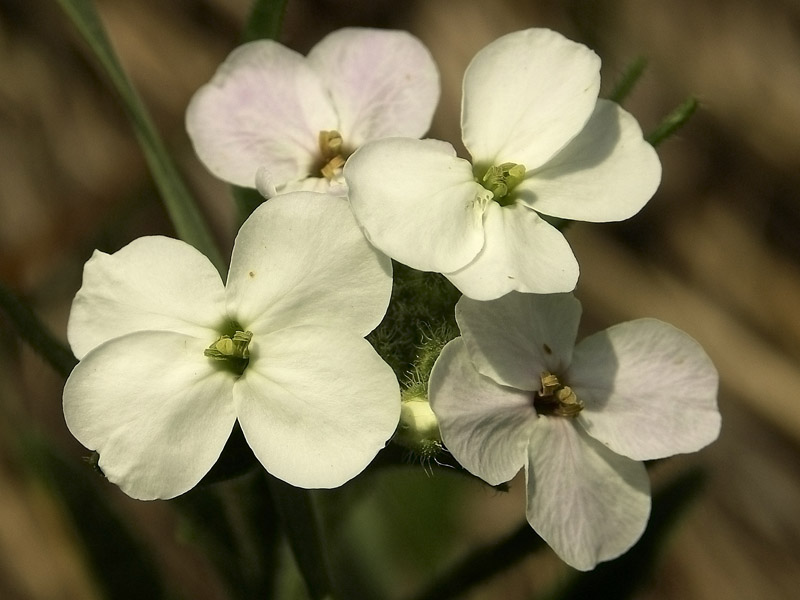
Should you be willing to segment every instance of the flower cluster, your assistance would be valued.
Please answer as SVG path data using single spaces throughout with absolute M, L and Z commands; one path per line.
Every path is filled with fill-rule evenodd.
M 648 478 L 641 461 L 697 450 L 715 439 L 721 425 L 716 405 L 717 373 L 696 341 L 665 323 L 648 319 L 624 323 L 574 344 L 581 308 L 571 293 L 578 278 L 578 263 L 556 224 L 558 220 L 615 221 L 632 217 L 652 197 L 660 181 L 661 163 L 633 117 L 613 102 L 598 99 L 600 60 L 591 50 L 547 29 L 531 29 L 506 35 L 477 53 L 464 75 L 461 123 L 464 143 L 471 159 L 459 158 L 450 143 L 424 138 L 439 97 L 439 75 L 427 49 L 408 33 L 354 28 L 331 33 L 304 57 L 273 41 L 254 41 L 235 50 L 189 104 L 185 121 L 196 152 L 211 172 L 232 184 L 257 188 L 269 200 L 256 209 L 237 234 L 226 283 L 206 258 L 185 243 L 161 237 L 140 238 L 112 255 L 97 252 L 88 262 L 69 317 L 69 341 L 80 362 L 64 387 L 64 416 L 75 438 L 99 453 L 99 465 L 108 478 L 136 499 L 169 498 L 191 489 L 214 466 L 236 423 L 266 471 L 293 485 L 310 488 L 339 486 L 361 472 L 391 437 L 423 439 L 433 454 L 445 446 L 463 467 L 494 486 L 526 469 L 528 522 L 569 565 L 586 570 L 627 550 L 642 533 L 651 508 Z M 464 294 L 455 309 L 461 336 L 447 344 L 403 408 L 396 375 L 364 338 L 385 317 L 392 286 L 391 258 L 417 270 L 441 273 Z

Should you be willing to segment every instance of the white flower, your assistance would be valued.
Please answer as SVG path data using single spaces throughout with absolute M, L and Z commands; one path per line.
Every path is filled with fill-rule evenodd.
M 316 45 L 306 57 L 273 41 L 261 40 L 245 44 L 232 52 L 210 81 L 197 91 L 187 109 L 186 126 L 198 155 L 207 168 L 217 177 L 240 186 L 255 187 L 258 172 L 260 190 L 268 195 L 299 189 L 342 192 L 341 168 L 350 153 L 367 141 L 389 136 L 421 137 L 428 130 L 439 96 L 439 74 L 427 49 L 415 38 L 406 32 L 371 29 L 347 28 L 331 33 Z
M 645 142 L 634 118 L 614 103 L 598 99 L 600 60 L 592 51 L 549 30 L 531 29 L 506 35 L 478 52 L 464 75 L 462 114 L 463 141 L 473 162 L 457 158 L 453 146 L 441 141 L 394 138 L 367 143 L 350 158 L 344 170 L 354 212 L 372 242 L 389 256 L 415 269 L 444 273 L 466 296 L 480 300 L 494 299 L 510 291 L 548 293 L 573 290 L 578 276 L 578 265 L 563 235 L 536 213 L 574 220 L 603 222 L 626 219 L 639 211 L 654 193 L 660 180 L 661 165 L 653 148 Z
M 455 314 L 463 336 L 447 344 L 434 367 L 430 382 L 431 405 L 438 419 L 444 443 L 463 467 L 494 486 L 511 479 L 524 465 L 527 479 L 527 518 L 531 526 L 570 565 L 583 571 L 626 552 L 643 533 L 650 511 L 649 481 L 642 461 L 698 450 L 717 438 L 721 420 L 716 404 L 718 376 L 713 364 L 697 342 L 678 329 L 656 319 L 642 319 L 620 324 L 575 343 L 581 307 L 571 294 L 536 295 L 512 293 L 491 303 L 460 299 Z
M 392 371 L 363 337 L 383 319 L 391 291 L 391 263 L 367 244 L 344 198 L 300 191 L 270 200 L 256 210 L 240 229 L 235 243 L 226 286 L 211 263 L 198 250 L 178 240 L 158 236 L 139 238 L 112 255 L 96 252 L 85 266 L 83 284 L 73 303 L 68 326 L 69 343 L 80 361 L 66 383 L 63 400 L 66 422 L 73 435 L 88 448 L 99 451 L 99 465 L 107 477 L 136 499 L 171 498 L 192 488 L 216 462 L 237 420 L 251 449 L 269 473 L 293 485 L 308 488 L 336 487 L 358 474 L 392 435 L 400 414 L 399 386 Z

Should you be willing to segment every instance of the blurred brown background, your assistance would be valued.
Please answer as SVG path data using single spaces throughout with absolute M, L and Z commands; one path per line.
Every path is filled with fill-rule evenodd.
M 685 128 L 658 148 L 665 170 L 660 191 L 639 215 L 622 225 L 574 225 L 567 233 L 583 269 L 577 293 L 585 307 L 587 332 L 633 317 L 655 316 L 685 329 L 704 345 L 720 371 L 723 432 L 718 442 L 695 456 L 672 459 L 663 471 L 698 462 L 709 466 L 710 482 L 671 540 L 642 599 L 795 598 L 800 587 L 800 239 L 800 3 L 795 0 L 671 0 L 541 0 L 419 0 L 400 3 L 381 0 L 290 0 L 281 41 L 303 53 L 331 29 L 351 25 L 409 29 L 427 44 L 441 68 L 443 92 L 431 137 L 459 141 L 460 78 L 473 53 L 503 33 L 532 26 L 551 27 L 594 48 L 602 58 L 606 94 L 624 67 L 641 54 L 650 60 L 646 74 L 625 105 L 648 131 L 691 93 L 701 100 L 701 109 Z M 54 1 L 0 0 L 0 277 L 31 304 L 63 340 L 70 301 L 80 284 L 81 266 L 95 247 L 112 252 L 140 234 L 172 233 L 123 112 L 88 51 Z M 99 598 L 73 528 L 60 506 L 23 467 L 12 442 L 18 427 L 36 427 L 77 462 L 86 452 L 68 435 L 60 411 L 61 378 L 14 337 L 9 323 L 0 318 L 0 597 L 26 599 Z M 212 178 L 193 156 L 182 123 L 187 100 L 237 43 L 249 0 L 102 0 L 97 2 L 113 43 L 205 209 L 224 248 L 231 248 L 234 214 L 226 186 Z M 136 503 L 98 479 L 97 485 L 133 523 L 181 598 L 226 598 L 225 588 L 200 555 L 172 534 L 176 519 L 168 503 Z M 465 524 L 450 555 L 496 538 L 519 522 L 524 510 L 519 482 L 506 497 L 477 492 L 462 503 Z M 557 561 L 538 557 L 474 591 L 470 598 L 529 598 L 565 572 Z

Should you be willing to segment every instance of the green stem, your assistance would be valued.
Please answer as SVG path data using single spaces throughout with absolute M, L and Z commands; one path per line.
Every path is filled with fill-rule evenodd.
M 278 516 L 312 600 L 333 599 L 333 588 L 330 566 L 327 556 L 316 508 L 310 491 L 294 487 L 266 473 L 268 484 Z M 254 0 L 243 35 L 244 42 L 260 39 L 276 39 L 279 35 L 288 0 Z M 265 200 L 254 190 L 233 186 L 232 190 L 242 222 Z
M 247 42 L 259 39 L 277 39 L 280 32 L 288 0 L 254 0 L 245 27 L 243 34 L 243 41 Z
M 235 186 L 231 186 L 232 193 L 237 209 L 239 219 L 238 223 L 240 227 L 254 211 L 266 200 L 259 192 L 254 189 Z
M 269 598 L 274 593 L 277 544 L 279 536 L 277 516 L 267 484 L 260 472 L 254 471 L 223 486 L 209 486 L 201 484 L 187 493 L 173 500 L 183 518 L 181 532 L 184 539 L 201 547 L 227 583 L 231 597 L 240 599 Z
M 248 42 L 261 39 L 270 39 L 275 40 L 279 36 L 288 0 L 254 0 L 242 35 L 242 42 Z M 240 226 L 265 199 L 261 194 L 254 189 L 241 187 L 233 185 L 231 189 L 234 200 L 236 204 L 239 219 L 238 223 Z
M 276 509 L 298 566 L 307 586 L 312 600 L 332 600 L 334 596 L 330 565 L 325 548 L 317 510 L 310 491 L 294 487 L 272 476 L 267 474 L 270 489 Z
M 226 264 L 194 199 L 188 191 L 156 129 L 144 104 L 122 68 L 110 42 L 92 0 L 57 0 L 86 41 L 122 100 L 123 105 L 132 123 L 133 128 L 167 211 L 179 237 L 205 254 L 224 276 Z
M 526 521 L 511 534 L 498 542 L 477 549 L 451 568 L 419 594 L 413 596 L 413 600 L 445 600 L 459 596 L 474 586 L 509 568 L 529 554 L 543 546 L 544 542 L 531 528 Z
M 63 344 L 53 336 L 45 325 L 35 314 L 28 305 L 11 292 L 4 284 L 0 281 L 0 306 L 7 315 L 15 327 L 19 335 L 59 373 L 66 378 L 78 362 L 72 352 Z

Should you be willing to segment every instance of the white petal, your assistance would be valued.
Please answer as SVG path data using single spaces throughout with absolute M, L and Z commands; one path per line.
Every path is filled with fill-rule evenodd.
M 720 417 L 717 407 L 718 374 L 711 361 L 699 344 L 684 332 L 666 323 L 653 319 L 642 319 L 620 324 L 582 340 L 576 347 L 572 364 L 565 378 L 585 407 L 578 418 L 590 434 L 616 452 L 637 460 L 649 460 L 698 450 L 716 439 L 720 429 Z
M 476 256 L 484 241 L 482 215 L 491 193 L 474 181 L 471 164 L 456 157 L 452 145 L 435 140 L 416 140 L 408 138 L 391 138 L 368 143 L 348 159 L 344 169 L 353 211 L 373 244 L 389 256 L 415 269 L 426 271 L 446 272 L 458 270 Z
M 219 178 L 241 186 L 254 187 L 257 169 L 265 165 L 270 171 L 277 186 L 310 176 L 319 154 L 318 137 L 321 130 L 336 130 L 340 125 L 322 81 L 303 56 L 273 41 L 259 40 L 241 46 L 232 52 L 210 81 L 196 92 L 187 109 L 186 126 L 197 154 L 206 167 Z
M 655 193 L 661 179 L 661 165 L 655 150 L 643 137 L 639 126 L 634 117 L 612 102 L 600 99 L 594 113 L 584 129 L 566 148 L 540 169 L 527 174 L 526 178 L 514 191 L 518 200 L 542 213 L 568 219 L 595 222 L 608 222 L 626 219 L 637 213 Z
M 295 327 L 252 339 L 250 363 L 234 390 L 241 427 L 248 442 L 258 459 L 271 474 L 295 486 L 306 488 L 329 488 L 341 485 L 362 471 L 392 435 L 398 423 L 400 412 L 399 386 L 393 372 L 364 339 L 346 332 L 318 327 Z
M 229 436 L 236 419 L 232 402 L 233 375 L 215 367 L 214 361 L 203 356 L 203 351 L 213 340 L 202 340 L 170 332 L 137 332 L 110 341 L 87 354 L 70 375 L 63 394 L 65 420 L 70 431 L 85 447 L 99 451 L 99 465 L 108 479 L 119 486 L 127 494 L 138 499 L 170 498 L 188 491 L 205 475 L 217 460 Z
M 93 348 L 110 339 L 141 330 L 169 330 L 196 337 L 214 338 L 216 330 L 225 319 L 224 288 L 219 274 L 207 258 L 190 245 L 178 240 L 157 236 L 138 238 L 110 256 L 97 250 L 84 267 L 83 283 L 73 302 L 68 323 L 68 338 L 73 352 L 80 359 Z
M 391 262 L 366 242 L 345 198 L 307 192 L 297 192 L 277 196 L 261 205 L 242 226 L 235 242 L 227 288 L 228 311 L 242 326 L 256 334 L 284 327 L 305 324 L 339 327 L 363 336 L 375 328 L 384 316 L 391 293 Z
M 528 169 L 539 167 L 569 142 L 581 130 L 593 111 L 600 86 L 600 58 L 585 46 L 571 41 L 557 33 L 546 29 L 529 29 L 506 35 L 488 45 L 475 56 L 465 73 L 462 112 L 463 139 L 476 164 L 497 165 L 507 162 L 522 164 Z
M 444 274 L 464 295 L 477 300 L 491 300 L 513 291 L 544 294 L 569 291 L 575 288 L 579 271 L 577 262 L 568 243 L 561 233 L 542 219 L 532 210 L 519 204 L 503 207 L 492 201 L 487 207 L 484 219 L 485 245 L 474 260 L 458 271 Z
M 455 311 L 456 319 L 473 364 L 479 372 L 500 384 L 523 390 L 536 391 L 541 389 L 541 375 L 545 370 L 560 376 L 570 363 L 581 313 L 581 303 L 571 294 L 523 294 L 513 292 L 498 299 L 487 302 L 475 301 L 463 296 L 458 302 Z
M 328 88 L 340 119 L 340 131 L 348 148 L 355 149 L 370 140 L 394 136 L 422 137 L 428 129 L 439 97 L 439 75 L 430 53 L 417 39 L 406 32 L 374 29 L 344 28 L 329 34 L 310 51 L 307 59 Z
M 585 433 L 569 419 L 557 417 L 537 419 L 528 450 L 527 485 L 527 517 L 530 524 L 565 562 L 579 570 L 590 570 L 599 562 L 613 559 L 627 551 L 639 538 L 645 529 L 650 510 L 649 480 L 643 464 L 615 454 Z
M 499 385 L 479 373 L 472 364 L 462 337 L 447 343 L 434 366 L 429 383 L 429 395 L 431 407 L 437 417 L 444 444 L 462 466 L 491 485 L 497 485 L 511 479 L 525 464 L 527 442 L 531 427 L 536 418 L 530 393 Z

